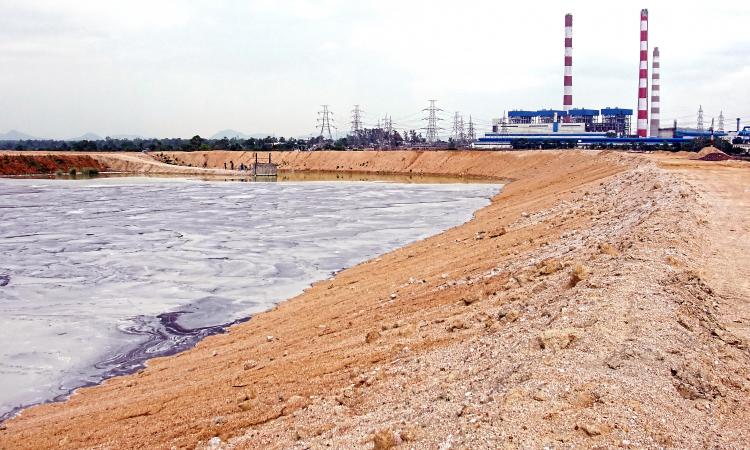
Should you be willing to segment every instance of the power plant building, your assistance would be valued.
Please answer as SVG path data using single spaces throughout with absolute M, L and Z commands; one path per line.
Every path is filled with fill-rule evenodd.
M 507 118 L 493 120 L 493 133 L 501 133 L 534 134 L 542 130 L 551 130 L 551 133 L 564 133 L 568 130 L 572 130 L 576 133 L 608 133 L 615 136 L 626 136 L 630 134 L 631 120 L 633 109 L 613 108 L 604 108 L 600 110 L 592 109 L 573 109 L 567 112 L 560 110 L 540 110 L 536 111 L 522 110 L 509 111 Z

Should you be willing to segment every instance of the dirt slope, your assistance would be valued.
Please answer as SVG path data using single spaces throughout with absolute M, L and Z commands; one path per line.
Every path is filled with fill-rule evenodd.
M 86 168 L 95 168 L 100 171 L 106 170 L 106 165 L 88 155 L 56 154 L 52 155 L 42 154 L 21 154 L 0 152 L 0 176 L 17 175 L 26 175 L 53 174 L 59 170 L 66 173 L 72 168 L 79 170 Z
M 343 448 L 471 448 L 612 447 L 741 448 L 750 438 L 750 355 L 733 307 L 748 297 L 747 286 L 727 281 L 725 271 L 741 253 L 727 253 L 723 229 L 715 224 L 712 178 L 687 176 L 708 166 L 693 161 L 679 169 L 646 158 L 608 152 L 483 152 L 291 153 L 273 156 L 289 170 L 348 170 L 476 175 L 514 180 L 467 224 L 347 270 L 223 335 L 206 339 L 197 348 L 174 357 L 154 360 L 145 371 L 82 390 L 67 402 L 30 408 L 0 431 L 0 448 Z M 184 155 L 197 165 L 222 166 L 228 154 Z M 724 196 L 725 213 L 747 221 L 746 211 L 729 211 L 736 197 Z M 726 182 L 745 183 L 740 174 Z

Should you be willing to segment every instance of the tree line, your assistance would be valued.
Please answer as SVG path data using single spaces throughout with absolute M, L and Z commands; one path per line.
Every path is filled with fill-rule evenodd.
M 363 148 L 393 148 L 408 145 L 424 145 L 427 141 L 414 130 L 402 134 L 396 131 L 388 132 L 383 129 L 363 129 L 356 134 L 334 140 L 327 140 L 321 136 L 309 138 L 290 138 L 280 137 L 250 138 L 246 139 L 236 138 L 207 139 L 197 135 L 189 139 L 178 138 L 150 139 L 115 139 L 67 141 L 61 140 L 46 140 L 40 139 L 16 141 L 0 141 L 0 150 L 48 150 L 85 152 L 196 151 L 224 150 L 233 151 L 262 151 L 325 150 L 341 150 Z

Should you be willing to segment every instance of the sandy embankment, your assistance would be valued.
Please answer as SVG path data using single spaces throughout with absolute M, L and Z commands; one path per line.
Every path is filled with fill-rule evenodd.
M 389 448 L 394 443 L 406 448 L 589 447 L 741 447 L 750 439 L 749 358 L 746 331 L 750 317 L 737 312 L 748 297 L 747 285 L 730 281 L 747 245 L 742 239 L 728 240 L 721 220 L 746 220 L 732 232 L 747 235 L 746 207 L 732 209 L 747 187 L 747 169 L 720 165 L 668 164 L 625 154 L 569 151 L 565 152 L 484 152 L 292 153 L 273 156 L 285 169 L 431 173 L 515 179 L 467 224 L 347 270 L 221 336 L 209 337 L 196 348 L 175 357 L 154 360 L 145 371 L 78 392 L 69 402 L 30 408 L 0 431 L 0 448 L 203 448 L 214 437 L 230 448 Z M 733 190 L 710 185 L 716 176 L 701 173 L 705 166 L 721 172 Z M 209 166 L 218 167 L 230 154 L 208 154 Z

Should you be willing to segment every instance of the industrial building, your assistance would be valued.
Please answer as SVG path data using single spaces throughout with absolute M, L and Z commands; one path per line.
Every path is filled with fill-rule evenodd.
M 660 52 L 658 47 L 654 48 L 651 93 L 651 107 L 649 124 L 649 73 L 648 10 L 642 9 L 640 16 L 640 60 L 638 78 L 638 98 L 634 131 L 632 127 L 634 110 L 620 107 L 596 109 L 573 108 L 573 17 L 570 13 L 565 16 L 563 99 L 563 109 L 521 110 L 511 110 L 501 119 L 494 119 L 491 132 L 480 138 L 474 143 L 474 147 L 496 148 L 511 147 L 515 141 L 548 142 L 564 142 L 578 146 L 597 145 L 631 145 L 635 143 L 646 145 L 657 145 L 682 142 L 686 139 L 719 136 L 713 132 L 694 132 L 676 128 L 660 128 Z

